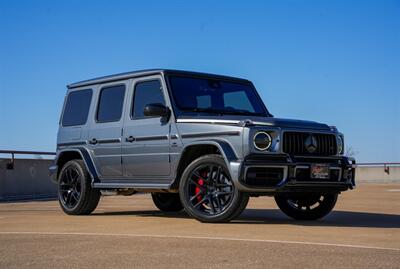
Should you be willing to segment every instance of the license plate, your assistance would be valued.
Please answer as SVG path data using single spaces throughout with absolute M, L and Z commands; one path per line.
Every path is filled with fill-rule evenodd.
M 323 164 L 314 164 L 312 165 L 311 166 L 311 178 L 320 179 L 329 179 L 330 177 L 330 172 L 329 165 Z

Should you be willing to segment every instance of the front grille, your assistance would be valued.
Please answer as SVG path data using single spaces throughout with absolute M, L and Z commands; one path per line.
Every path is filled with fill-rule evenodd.
M 337 151 L 336 136 L 332 134 L 309 133 L 303 132 L 285 132 L 283 136 L 283 152 L 290 154 L 296 155 L 309 156 L 327 156 L 336 155 Z M 306 139 L 308 139 L 311 134 L 314 138 L 315 136 L 316 148 L 314 152 L 309 152 L 305 145 Z

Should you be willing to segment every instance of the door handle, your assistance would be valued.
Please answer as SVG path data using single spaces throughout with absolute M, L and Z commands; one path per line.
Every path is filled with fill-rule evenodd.
M 90 144 L 94 145 L 98 143 L 97 139 L 95 138 L 92 139 L 88 141 L 89 143 Z
M 130 136 L 126 138 L 126 142 L 130 142 L 131 143 L 135 141 L 135 138 L 132 136 Z

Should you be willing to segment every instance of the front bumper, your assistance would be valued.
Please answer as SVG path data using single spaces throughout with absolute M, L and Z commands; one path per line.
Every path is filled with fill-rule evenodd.
M 246 192 L 262 193 L 295 192 L 321 192 L 325 193 L 332 192 L 336 193 L 355 188 L 355 160 L 352 158 L 341 156 L 320 157 L 308 156 L 290 156 L 286 154 L 262 155 L 248 155 L 241 163 L 231 163 L 231 173 L 233 170 L 233 177 L 239 190 Z M 310 168 L 312 164 L 324 164 L 329 165 L 330 171 L 330 178 L 326 179 L 315 179 L 310 177 Z

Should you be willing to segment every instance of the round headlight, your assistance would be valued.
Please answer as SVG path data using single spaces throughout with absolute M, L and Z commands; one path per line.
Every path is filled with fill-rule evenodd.
M 338 143 L 337 147 L 338 145 L 338 150 L 339 154 L 343 154 L 344 152 L 344 143 L 343 138 L 340 134 L 338 137 Z
M 253 143 L 256 149 L 263 151 L 268 149 L 270 148 L 272 143 L 272 139 L 270 135 L 266 132 L 258 132 L 254 135 L 253 142 Z

